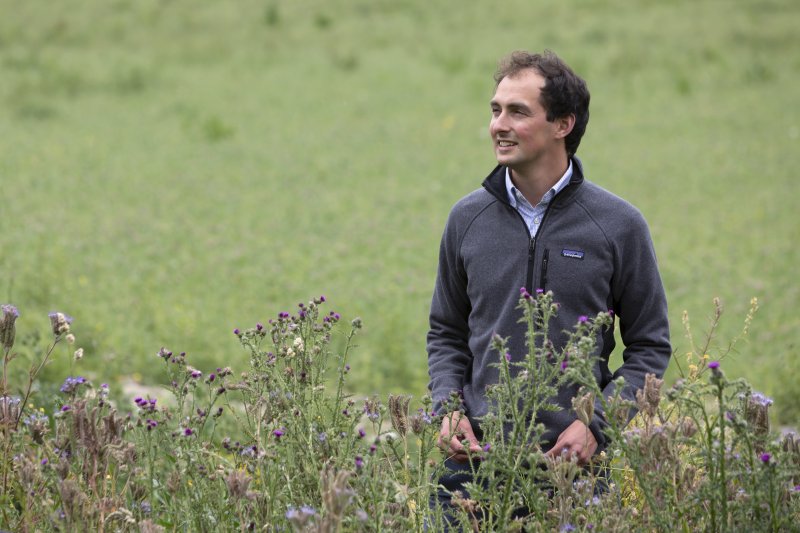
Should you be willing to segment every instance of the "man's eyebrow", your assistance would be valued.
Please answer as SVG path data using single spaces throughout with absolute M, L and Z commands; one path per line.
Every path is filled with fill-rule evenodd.
M 505 106 L 509 109 L 513 111 L 515 110 L 530 111 L 530 109 L 528 105 L 522 102 L 510 102 Z M 500 103 L 493 99 L 490 102 L 490 107 L 494 108 L 495 107 L 502 107 Z

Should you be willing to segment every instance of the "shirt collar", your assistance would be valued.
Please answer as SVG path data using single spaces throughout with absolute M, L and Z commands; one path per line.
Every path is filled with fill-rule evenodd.
M 570 157 L 568 168 L 558 181 L 540 200 L 539 204 L 547 204 L 560 192 L 565 188 L 571 179 L 573 172 L 573 164 Z M 514 185 L 511 179 L 510 169 L 506 166 L 505 173 L 505 178 L 506 188 L 509 200 L 512 207 L 517 207 L 517 196 L 527 202 L 524 197 Z

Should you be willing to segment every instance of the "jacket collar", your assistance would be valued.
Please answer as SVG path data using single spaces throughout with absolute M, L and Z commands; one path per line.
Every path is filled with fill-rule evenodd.
M 482 184 L 487 191 L 503 203 L 509 204 L 505 181 L 506 166 L 497 165 L 484 180 Z M 574 154 L 571 158 L 573 165 L 573 173 L 569 183 L 556 197 L 562 201 L 566 201 L 573 196 L 584 181 L 584 175 L 581 161 Z

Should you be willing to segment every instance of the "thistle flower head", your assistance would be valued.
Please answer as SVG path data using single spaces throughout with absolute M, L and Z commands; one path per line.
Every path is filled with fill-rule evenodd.
M 17 419 L 20 414 L 20 407 L 21 399 L 17 397 L 5 396 L 0 396 L 0 427 L 16 424 Z
M 48 315 L 51 322 L 52 331 L 55 336 L 59 336 L 63 334 L 68 334 L 70 330 L 70 325 L 73 321 L 73 318 L 65 314 L 58 312 L 52 312 Z
M 409 425 L 408 420 L 408 408 L 410 401 L 410 396 L 396 395 L 390 395 L 388 400 L 390 413 L 393 427 L 398 434 L 404 437 L 407 434 Z
M 588 426 L 591 422 L 594 415 L 594 395 L 591 391 L 584 394 L 575 396 L 572 400 L 572 406 L 579 420 Z
M 19 313 L 16 307 L 10 304 L 4 304 L 2 307 L 2 317 L 0 317 L 0 345 L 7 350 L 11 349 L 14 343 L 15 335 L 15 320 L 19 317 Z
M 241 499 L 245 498 L 252 478 L 243 471 L 239 470 L 235 470 L 228 474 L 225 478 L 226 485 L 231 496 L 235 500 Z
M 651 417 L 655 416 L 658 407 L 660 402 L 660 391 L 663 384 L 663 380 L 659 379 L 652 373 L 648 373 L 645 378 L 645 382 L 644 387 L 636 392 L 637 405 L 640 411 Z
M 769 406 L 773 403 L 771 399 L 760 393 L 755 392 L 747 398 L 744 405 L 744 412 L 745 418 L 750 425 L 757 436 L 764 437 L 768 435 L 770 427 L 769 420 Z

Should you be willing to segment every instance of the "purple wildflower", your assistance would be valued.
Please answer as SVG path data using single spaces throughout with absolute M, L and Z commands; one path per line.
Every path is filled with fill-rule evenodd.
M 491 449 L 491 445 L 490 443 L 486 443 L 482 448 L 484 452 L 489 452 Z
M 261 331 L 265 328 L 264 327 L 262 323 L 257 323 L 256 326 L 256 330 L 260 332 Z
M 233 332 L 236 336 L 240 336 L 241 332 L 238 328 L 235 328 L 233 331 Z
M 68 405 L 63 405 L 60 410 L 62 412 L 67 412 L 71 410 L 71 406 L 67 404 Z
M 202 376 L 202 372 L 198 370 L 194 369 L 192 371 L 191 369 L 190 376 L 191 378 L 196 379 L 200 378 Z
M 377 446 L 375 444 L 371 444 L 373 445 L 370 445 L 369 450 L 370 455 L 374 455 L 377 450 Z
M 48 458 L 43 458 L 41 461 L 41 465 L 43 466 L 47 465 L 49 461 Z
M 720 362 L 715 360 L 708 363 L 708 368 L 712 370 L 718 370 L 720 366 Z
M 535 292 L 536 292 L 537 295 L 540 295 L 544 293 L 544 289 L 542 288 L 537 288 Z
M 78 376 L 74 377 L 70 376 L 65 379 L 65 380 L 60 388 L 60 392 L 67 394 L 71 394 L 77 390 L 80 385 L 85 384 L 87 380 L 83 376 Z
M 192 429 L 188 427 L 184 429 L 183 434 L 188 437 L 189 436 L 190 436 L 194 433 Z
M 362 457 L 360 456 L 356 456 L 354 462 L 356 469 L 361 469 L 363 466 L 364 462 Z
M 794 492 L 796 492 L 800 493 L 800 485 L 796 485 L 793 489 Z
M 759 392 L 753 392 L 750 398 L 751 402 L 757 405 L 765 407 L 772 405 L 773 401 L 772 399 Z
M 582 316 L 579 316 L 578 321 L 580 323 L 587 323 L 588 321 L 588 316 L 584 315 L 580 315 Z
M 506 352 L 505 355 L 505 360 L 508 362 L 512 361 L 511 360 L 511 354 L 508 352 Z
M 325 296 L 323 295 L 322 294 L 319 298 L 320 303 L 324 303 L 326 300 Z
M 560 367 L 562 371 L 565 371 L 568 367 L 568 363 L 565 359 L 563 362 L 562 360 Z
M 766 452 L 760 455 L 760 459 L 765 465 L 770 463 L 770 462 L 772 455 Z
M 358 434 L 359 438 L 364 438 L 366 435 L 366 433 L 364 429 L 363 428 L 359 428 L 358 430 Z
M 280 439 L 285 433 L 285 428 L 280 428 L 282 429 L 276 429 L 272 432 L 276 439 Z

